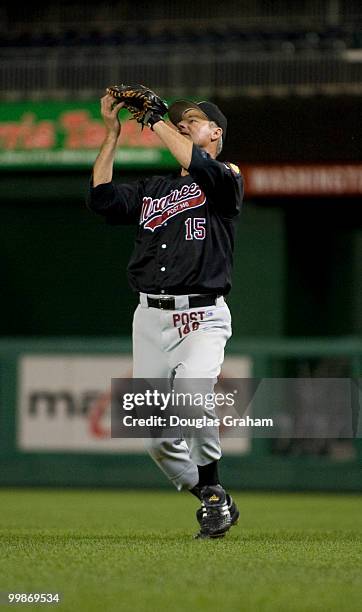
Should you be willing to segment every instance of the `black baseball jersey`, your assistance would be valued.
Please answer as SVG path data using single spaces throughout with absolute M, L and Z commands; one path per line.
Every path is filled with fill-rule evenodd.
M 243 180 L 238 168 L 232 164 L 220 162 L 211 158 L 209 154 L 194 145 L 188 175 L 172 174 L 165 176 L 155 176 L 127 184 L 111 182 L 94 187 L 90 186 L 87 204 L 90 209 L 103 216 L 111 225 L 126 224 L 137 224 L 138 228 L 134 250 L 127 269 L 130 286 L 134 291 L 147 293 L 172 295 L 214 293 L 225 295 L 230 291 L 235 230 L 243 196 Z

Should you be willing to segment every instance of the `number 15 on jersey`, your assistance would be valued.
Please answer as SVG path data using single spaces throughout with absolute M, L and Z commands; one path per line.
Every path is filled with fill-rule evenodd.
M 194 239 L 199 240 L 204 240 L 206 235 L 206 230 L 205 226 L 206 220 L 205 218 L 192 218 L 188 217 L 185 222 L 186 231 L 185 240 L 192 240 Z

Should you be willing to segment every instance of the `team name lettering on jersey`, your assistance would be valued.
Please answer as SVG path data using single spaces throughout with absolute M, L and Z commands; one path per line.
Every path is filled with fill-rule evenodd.
M 179 189 L 173 189 L 168 195 L 158 198 L 144 197 L 142 203 L 142 207 L 140 219 L 140 224 L 144 224 L 144 228 L 153 232 L 156 228 L 162 225 L 170 218 L 182 212 L 191 208 L 202 206 L 206 200 L 205 195 L 196 183 L 191 183 L 191 185 L 184 185 Z

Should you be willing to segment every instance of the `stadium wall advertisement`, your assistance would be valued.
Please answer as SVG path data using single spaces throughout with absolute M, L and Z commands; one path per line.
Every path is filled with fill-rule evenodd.
M 36 169 L 88 169 L 94 162 L 105 135 L 105 128 L 99 112 L 99 101 L 95 102 L 55 102 L 39 103 L 35 102 L 11 103 L 0 103 L 0 164 L 2 168 L 10 170 L 19 168 Z M 156 135 L 150 130 L 142 130 L 136 121 L 125 121 L 122 126 L 122 148 L 117 151 L 115 165 L 144 169 L 156 167 L 175 167 L 176 163 L 168 150 L 164 148 Z M 130 114 L 125 110 L 120 112 L 123 119 Z
M 248 196 L 340 196 L 355 196 L 362 193 L 362 164 L 290 164 L 268 165 L 256 165 L 240 164 L 245 181 L 245 190 Z
M 42 102 L 0 103 L 0 167 L 4 170 L 24 169 L 31 170 L 41 169 L 52 170 L 89 170 L 95 160 L 105 135 L 105 128 L 100 114 L 98 102 L 64 102 L 50 101 Z M 251 164 L 240 159 L 239 164 L 245 180 L 245 194 L 250 197 L 305 195 L 325 196 L 330 195 L 348 195 L 355 196 L 362 193 L 362 163 L 289 164 Z M 120 114 L 122 122 L 121 145 L 116 154 L 115 165 L 131 169 L 171 169 L 177 167 L 177 162 L 153 132 L 149 129 L 143 130 L 136 121 L 122 121 L 131 115 L 124 109 Z
M 130 356 L 114 356 L 28 355 L 20 358 L 18 369 L 18 391 L 17 445 L 20 451 L 77 452 L 98 452 L 103 453 L 144 452 L 145 448 L 142 439 L 132 438 L 112 438 L 110 420 L 111 378 L 132 378 L 132 360 Z M 221 376 L 226 378 L 239 377 L 246 378 L 251 376 L 251 360 L 246 357 L 226 357 Z M 246 437 L 225 439 L 223 446 L 225 452 L 240 453 L 249 451 L 249 441 Z

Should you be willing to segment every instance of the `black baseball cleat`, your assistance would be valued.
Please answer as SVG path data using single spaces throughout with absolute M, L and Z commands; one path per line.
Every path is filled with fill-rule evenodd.
M 201 528 L 199 533 L 195 537 L 196 539 L 201 538 L 219 538 L 224 537 L 225 533 L 231 528 L 231 514 L 229 508 L 226 494 L 221 485 L 214 485 L 212 486 L 205 486 L 201 489 L 200 494 L 202 504 L 196 515 Z M 236 505 L 235 507 L 237 514 L 238 512 Z
M 240 513 L 236 504 L 231 496 L 227 492 L 226 497 L 227 503 L 230 514 L 230 518 L 231 526 L 237 525 L 239 519 Z M 201 528 L 203 509 L 202 507 L 197 510 L 196 515 L 197 520 Z M 196 538 L 203 537 L 200 532 L 194 537 Z
M 231 526 L 233 526 L 237 525 L 239 519 L 240 513 L 232 497 L 228 494 L 226 494 L 226 497 L 230 514 L 231 518 Z

